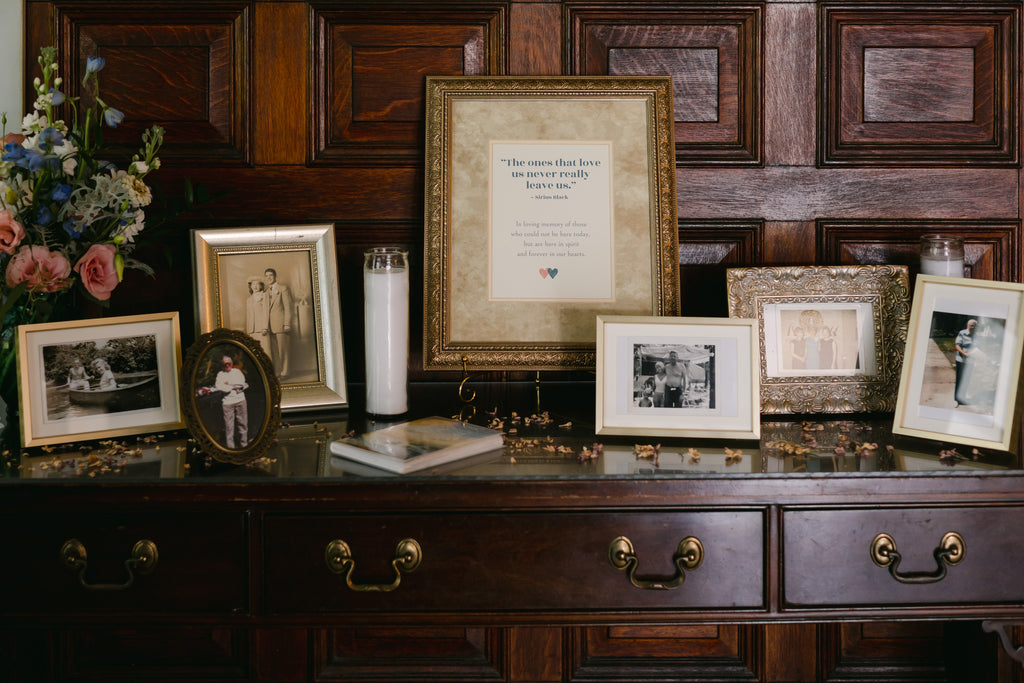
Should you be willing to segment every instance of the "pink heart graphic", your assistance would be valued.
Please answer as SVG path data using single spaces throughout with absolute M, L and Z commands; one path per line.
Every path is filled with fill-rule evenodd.
M 539 271 L 541 277 L 543 278 L 547 278 L 548 276 L 548 270 L 544 268 L 540 268 Z
M 553 279 L 558 273 L 558 269 L 556 268 L 548 268 L 547 271 L 548 275 Z

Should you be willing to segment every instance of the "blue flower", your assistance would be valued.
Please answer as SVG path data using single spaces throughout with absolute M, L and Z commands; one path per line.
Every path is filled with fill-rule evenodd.
M 37 223 L 44 226 L 49 225 L 55 218 L 55 216 L 48 206 L 43 205 L 38 208 L 36 218 Z
M 87 57 L 86 74 L 98 72 L 105 67 L 105 59 L 100 57 Z
M 47 151 L 52 150 L 53 146 L 63 144 L 64 140 L 64 137 L 62 133 L 53 127 L 48 127 L 40 133 L 39 140 L 39 146 Z
M 62 227 L 67 232 L 70 237 L 75 238 L 80 236 L 84 228 L 84 224 L 73 218 L 68 218 L 63 223 Z
M 71 196 L 72 187 L 66 184 L 56 184 L 51 194 L 51 198 L 53 201 L 62 202 L 66 200 Z
M 25 158 L 18 160 L 17 165 L 23 168 L 27 168 L 33 173 L 45 169 L 54 172 L 60 171 L 62 167 L 62 162 L 60 157 L 51 153 L 45 153 L 36 149 L 30 149 L 26 151 Z
M 49 92 L 52 96 L 51 101 L 52 106 L 58 106 L 65 101 L 65 95 L 59 90 L 54 88 L 50 88 Z
M 103 112 L 104 120 L 108 126 L 116 128 L 124 119 L 124 114 L 119 110 L 112 108 L 106 108 Z
M 25 157 L 26 151 L 22 144 L 17 142 L 10 142 L 3 146 L 4 152 L 0 160 L 7 161 L 17 161 Z

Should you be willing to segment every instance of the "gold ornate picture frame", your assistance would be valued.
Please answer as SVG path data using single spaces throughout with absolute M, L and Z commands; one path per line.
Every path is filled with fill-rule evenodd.
M 321 224 L 192 230 L 197 326 L 202 334 L 218 328 L 236 329 L 253 337 L 278 364 L 274 369 L 281 386 L 283 411 L 288 412 L 337 408 L 348 405 L 336 256 L 333 224 Z M 279 294 L 271 294 L 267 278 L 267 271 L 272 271 Z M 267 296 L 264 307 L 253 301 L 258 296 Z
M 515 370 L 590 369 L 595 363 L 594 319 L 598 315 L 677 315 L 679 308 L 678 242 L 671 81 L 670 77 L 427 77 L 424 368 L 429 369 Z
M 923 275 L 916 278 L 910 328 L 894 419 L 893 433 L 1005 451 L 1016 451 L 1020 420 L 1022 357 L 1024 349 L 1024 284 Z
M 269 357 L 257 341 L 241 331 L 219 328 L 202 335 L 187 350 L 182 366 L 180 395 L 187 428 L 203 452 L 221 462 L 241 464 L 262 456 L 273 444 L 281 422 L 281 389 Z
M 798 414 L 894 411 L 909 316 L 909 279 L 907 266 L 866 265 L 862 266 L 807 266 L 728 269 L 727 274 L 727 297 L 730 317 L 756 318 L 760 321 L 761 411 L 766 414 Z

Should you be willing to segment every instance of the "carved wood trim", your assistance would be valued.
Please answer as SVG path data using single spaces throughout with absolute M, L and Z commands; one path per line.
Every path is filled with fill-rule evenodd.
M 826 3 L 819 8 L 819 158 L 822 165 L 883 165 L 887 164 L 1015 166 L 1019 161 L 1018 87 L 1020 6 L 998 5 L 973 6 L 954 9 L 924 5 L 901 5 L 892 9 L 862 8 L 845 3 Z
M 155 8 L 145 4 L 108 6 L 67 2 L 54 3 L 54 14 L 61 71 L 70 95 L 76 96 L 88 56 L 102 56 L 108 61 L 102 77 L 105 101 L 128 115 L 118 128 L 104 131 L 109 148 L 127 158 L 136 152 L 142 131 L 155 124 L 164 127 L 168 133 L 160 155 L 162 161 L 180 164 L 248 164 L 251 155 L 250 136 L 252 98 L 249 79 L 251 17 L 249 3 L 233 1 L 199 6 L 186 4 Z
M 425 76 L 502 75 L 507 69 L 508 3 L 497 2 L 481 5 L 477 3 L 451 3 L 398 11 L 394 8 L 358 10 L 338 10 L 336 4 L 311 4 L 313 33 L 311 157 L 313 163 L 337 164 L 342 163 L 404 165 L 421 165 L 424 152 Z
M 965 246 L 965 268 L 967 276 L 979 279 L 1021 282 L 1021 225 L 1019 221 L 929 221 L 909 220 L 849 221 L 820 220 L 816 224 L 818 252 L 817 262 L 824 264 L 855 265 L 892 264 L 909 266 L 912 280 L 919 271 L 919 240 L 922 235 L 939 232 L 964 236 Z
M 668 74 L 673 77 L 676 154 L 677 165 L 716 164 L 759 166 L 762 162 L 762 140 L 763 4 L 757 3 L 724 7 L 714 4 L 667 8 L 639 5 L 635 3 L 614 5 L 570 2 L 565 5 L 567 72 L 582 75 L 641 75 Z

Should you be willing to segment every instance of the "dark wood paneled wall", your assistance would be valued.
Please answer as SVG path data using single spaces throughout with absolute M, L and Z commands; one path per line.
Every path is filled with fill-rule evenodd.
M 132 275 L 112 313 L 180 309 L 187 343 L 193 334 L 188 228 L 331 222 L 336 225 L 346 363 L 351 380 L 362 378 L 361 252 L 371 245 L 402 244 L 421 262 L 423 233 L 424 76 L 432 75 L 670 74 L 674 84 L 681 287 L 684 315 L 725 315 L 725 268 L 742 265 L 900 263 L 915 266 L 917 237 L 937 229 L 965 235 L 972 277 L 1022 281 L 1020 149 L 1021 2 L 824 2 L 466 1 L 26 0 L 26 64 L 32 69 L 39 46 L 57 43 L 67 84 L 79 82 L 86 55 L 105 56 L 104 94 L 129 117 L 110 137 L 127 156 L 144 128 L 156 122 L 168 129 L 163 168 L 151 178 L 167 194 L 186 176 L 207 186 L 217 200 L 177 221 L 159 248 L 151 242 L 141 254 L 160 268 L 155 281 Z M 373 659 L 386 634 L 338 631 L 313 639 L 311 660 L 299 648 L 263 662 L 283 680 L 306 680 L 306 676 L 412 676 L 423 656 L 444 664 L 462 680 L 753 680 L 764 681 L 945 680 L 942 625 L 729 627 L 461 630 L 406 639 L 404 653 Z M 984 640 L 973 680 L 1020 680 L 1004 662 L 997 669 L 991 640 Z M 413 274 L 413 325 L 420 325 L 422 292 L 418 268 Z M 302 630 L 282 629 L 273 642 L 303 643 Z M 418 343 L 414 341 L 411 376 L 423 379 Z

